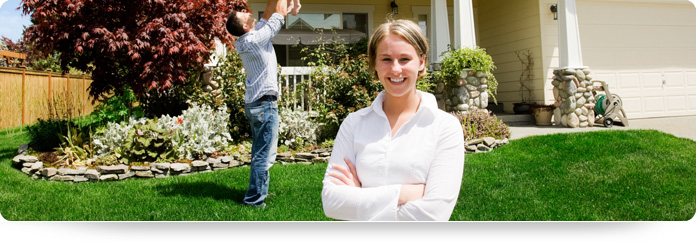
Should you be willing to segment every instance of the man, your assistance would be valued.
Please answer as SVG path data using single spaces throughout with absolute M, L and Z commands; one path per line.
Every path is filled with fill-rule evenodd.
M 239 54 L 247 75 L 245 97 L 245 113 L 250 123 L 252 132 L 251 169 L 249 185 L 243 201 L 245 204 L 260 207 L 266 207 L 264 200 L 268 194 L 269 182 L 269 169 L 275 161 L 277 150 L 279 119 L 277 101 L 279 94 L 277 82 L 277 59 L 271 41 L 281 28 L 284 23 L 284 19 L 287 14 L 287 0 L 269 0 L 266 7 L 261 20 L 257 22 L 252 13 L 233 11 L 226 23 L 227 31 L 238 38 L 235 44 L 235 49 Z

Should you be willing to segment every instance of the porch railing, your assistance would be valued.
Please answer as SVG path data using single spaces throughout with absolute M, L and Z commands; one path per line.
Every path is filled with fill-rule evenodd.
M 310 100 L 308 100 L 308 93 L 307 88 L 311 88 L 312 82 L 310 78 L 312 67 L 282 67 L 281 71 L 281 75 L 278 81 L 280 90 L 282 91 L 281 100 L 285 100 L 285 105 L 294 110 L 304 110 L 310 112 L 312 111 L 312 106 Z

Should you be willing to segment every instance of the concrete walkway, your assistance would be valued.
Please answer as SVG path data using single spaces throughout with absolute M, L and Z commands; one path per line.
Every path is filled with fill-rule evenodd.
M 620 125 L 615 125 L 611 128 L 607 128 L 603 126 L 598 126 L 582 128 L 572 128 L 556 126 L 517 125 L 510 126 L 511 134 L 511 140 L 536 135 L 542 135 L 560 133 L 583 132 L 589 131 L 608 130 L 620 130 L 643 129 L 655 129 L 682 138 L 690 139 L 696 141 L 696 126 L 693 125 L 696 123 L 696 116 L 680 116 L 678 117 L 650 118 L 644 119 L 628 119 L 629 127 L 625 127 Z

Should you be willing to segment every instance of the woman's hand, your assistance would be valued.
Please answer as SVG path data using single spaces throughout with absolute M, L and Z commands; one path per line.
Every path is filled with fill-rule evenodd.
M 348 170 L 345 166 L 331 164 L 333 169 L 340 171 L 341 173 L 330 171 L 329 176 L 336 178 L 331 180 L 334 184 L 339 185 L 345 185 L 355 187 L 361 187 L 360 181 L 357 175 L 356 169 L 352 162 L 346 157 L 344 157 L 344 160 L 348 166 Z
M 424 194 L 425 184 L 421 184 L 409 185 L 406 184 L 402 185 L 401 190 L 399 196 L 398 205 L 401 205 L 411 201 L 414 201 L 422 198 Z

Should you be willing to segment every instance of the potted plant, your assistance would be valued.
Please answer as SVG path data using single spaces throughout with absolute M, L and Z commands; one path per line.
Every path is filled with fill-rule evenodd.
M 485 49 L 478 47 L 471 48 L 467 47 L 454 50 L 450 47 L 449 50 L 443 53 L 443 58 L 440 64 L 440 70 L 433 72 L 433 78 L 444 81 L 446 85 L 450 90 L 445 90 L 448 94 L 451 90 L 455 94 L 453 100 L 458 102 L 459 106 L 463 104 L 469 104 L 470 99 L 474 99 L 474 104 L 468 106 L 476 106 L 480 108 L 485 108 L 488 104 L 488 99 L 490 96 L 497 105 L 496 95 L 498 83 L 492 72 L 496 68 L 490 55 L 486 53 Z M 456 107 L 460 111 L 466 111 L 467 109 Z M 452 98 L 452 95 L 445 98 Z
M 533 117 L 534 115 L 536 125 L 545 126 L 552 125 L 551 120 L 554 113 L 555 106 L 554 105 L 542 104 L 538 104 L 534 103 L 530 105 L 530 106 Z
M 527 114 L 531 113 L 531 107 L 530 100 L 532 92 L 530 86 L 533 80 L 533 61 L 530 49 L 523 51 L 515 51 L 515 54 L 522 64 L 522 72 L 520 76 L 519 81 L 520 86 L 519 91 L 521 102 L 513 103 L 513 111 L 517 114 Z

